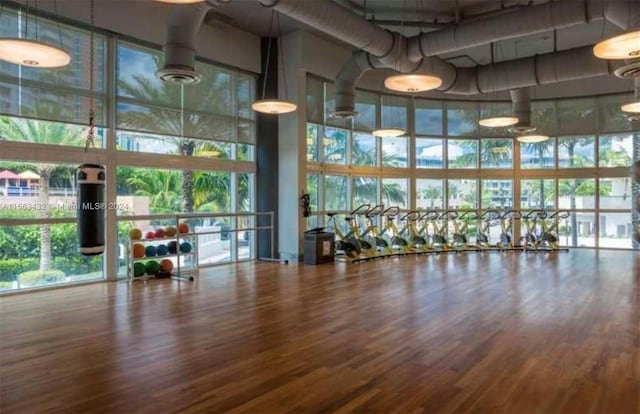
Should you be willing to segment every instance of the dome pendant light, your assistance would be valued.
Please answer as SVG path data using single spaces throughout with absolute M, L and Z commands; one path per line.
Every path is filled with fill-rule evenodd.
M 263 98 L 252 103 L 252 109 L 257 112 L 266 114 L 275 115 L 283 114 L 292 112 L 297 109 L 297 105 L 286 100 L 265 98 L 267 80 L 269 72 L 270 54 L 271 56 L 272 29 L 275 11 L 272 11 L 268 37 L 269 41 L 266 58 L 263 83 L 262 97 Z M 279 15 L 277 16 L 278 34 L 278 59 L 282 56 L 282 49 L 280 40 L 281 36 Z M 283 80 L 285 91 L 285 98 L 287 95 L 287 88 L 286 73 L 283 58 L 281 63 L 283 68 Z
M 71 57 L 69 53 L 62 49 L 62 39 L 59 23 L 58 25 L 59 47 L 54 46 L 37 40 L 38 28 L 37 16 L 35 20 L 36 40 L 28 39 L 29 9 L 29 2 L 27 2 L 24 27 L 25 27 L 23 37 L 0 37 L 0 60 L 19 65 L 40 68 L 57 68 L 66 66 L 70 63 Z M 57 2 L 54 1 L 54 6 L 57 11 Z
M 157 2 L 167 3 L 178 4 L 188 4 L 201 3 L 205 1 L 206 0 L 154 0 Z
M 609 60 L 620 60 L 640 58 L 640 30 L 634 30 L 636 31 L 629 32 L 603 40 L 595 45 L 593 49 L 593 53 L 597 58 Z
M 428 91 L 431 90 L 436 89 L 442 85 L 442 79 L 434 75 L 416 74 L 401 74 L 391 76 L 385 79 L 384 84 L 387 89 L 395 91 L 412 93 Z
M 640 77 L 636 77 L 634 81 L 635 87 L 634 97 L 634 101 L 626 103 L 621 106 L 621 111 L 631 114 L 640 114 Z
M 479 120 L 479 124 L 482 126 L 491 128 L 506 127 L 514 125 L 518 123 L 519 119 L 514 116 L 499 116 L 495 117 L 490 117 L 484 118 Z
M 386 126 L 382 125 L 381 127 L 376 129 L 372 131 L 372 135 L 380 137 L 398 137 L 406 134 L 406 131 L 398 126 L 401 122 L 396 122 L 395 116 L 396 110 L 390 113 L 392 117 L 390 126 Z M 383 95 L 381 98 L 381 102 L 382 112 L 384 109 L 384 100 L 385 96 Z M 383 113 L 381 118 L 384 119 L 384 111 Z M 394 97 L 388 97 L 391 99 Z
M 538 143 L 543 142 L 549 140 L 550 137 L 545 135 L 537 134 L 533 134 L 531 135 L 527 135 L 519 136 L 516 138 L 519 142 L 524 143 Z

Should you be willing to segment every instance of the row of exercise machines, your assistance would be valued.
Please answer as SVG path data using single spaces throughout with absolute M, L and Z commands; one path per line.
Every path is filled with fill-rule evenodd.
M 552 212 L 541 210 L 532 210 L 525 213 L 516 210 L 500 211 L 496 209 L 490 209 L 479 211 L 435 210 L 411 211 L 403 213 L 399 207 L 363 204 L 344 216 L 345 227 L 341 226 L 338 219 L 340 213 L 331 212 L 327 214 L 336 238 L 336 260 L 356 262 L 388 257 L 417 254 L 484 251 L 511 251 L 548 252 L 569 251 L 559 245 L 558 229 L 561 222 L 565 222 L 570 216 L 570 212 L 563 210 Z M 523 233 L 516 244 L 513 233 L 514 223 L 523 222 Z M 490 228 L 499 225 L 500 230 L 499 241 L 491 243 Z M 475 241 L 473 237 L 473 227 L 475 227 Z

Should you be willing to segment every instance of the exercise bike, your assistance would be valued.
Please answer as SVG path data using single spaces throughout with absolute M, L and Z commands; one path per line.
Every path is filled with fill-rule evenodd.
M 514 210 L 510 210 L 500 215 L 500 223 L 501 229 L 500 240 L 495 246 L 501 251 L 509 249 L 514 249 L 513 238 L 513 227 L 514 221 L 522 218 L 520 212 Z
M 337 212 L 329 212 L 327 215 L 332 226 L 336 237 L 335 244 L 335 251 L 338 258 L 342 256 L 352 260 L 359 259 L 360 255 L 360 246 L 356 239 L 348 239 L 336 221 Z
M 477 220 L 477 216 L 474 212 L 466 211 L 460 215 L 456 212 L 454 212 L 456 216 L 452 218 L 454 228 L 452 240 L 452 247 L 457 250 L 474 250 L 477 246 L 470 245 L 468 239 L 468 230 L 469 222 L 473 220 Z
M 548 214 L 542 210 L 532 210 L 522 216 L 525 232 L 525 234 L 520 237 L 520 246 L 523 251 L 537 251 L 540 243 L 540 236 L 537 232 L 538 219 L 544 220 Z
M 489 249 L 492 247 L 490 243 L 490 228 L 492 224 L 500 219 L 500 212 L 494 209 L 490 209 L 485 211 L 476 218 L 477 222 L 476 241 L 476 247 L 484 250 Z
M 390 240 L 390 246 L 392 251 L 397 251 L 401 253 L 410 253 L 411 251 L 409 244 L 401 235 L 395 222 L 399 215 L 400 211 L 399 207 L 391 207 L 383 212 L 383 215 L 386 219 L 386 224 L 384 228 L 384 233 L 391 233 Z
M 447 239 L 447 235 L 448 221 L 450 217 L 450 213 L 458 214 L 454 212 L 446 211 L 434 217 L 431 217 L 431 222 L 433 230 L 432 237 L 432 246 L 442 251 L 446 250 L 450 250 L 451 246 L 449 244 Z
M 376 218 L 381 216 L 384 211 L 384 205 L 376 205 L 367 211 L 365 215 L 367 226 L 364 232 L 362 233 L 361 238 L 366 239 L 371 245 L 375 246 L 376 254 L 381 257 L 391 255 L 392 252 L 388 242 L 384 237 L 384 231 L 380 231 L 376 223 Z
M 568 249 L 561 248 L 559 244 L 559 239 L 557 231 L 559 223 L 559 220 L 565 220 L 570 217 L 571 213 L 565 210 L 559 210 L 550 215 L 548 219 L 545 217 L 541 217 L 541 221 L 542 233 L 539 240 L 539 247 L 545 248 L 548 251 L 555 251 L 564 250 L 568 251 Z M 547 220 L 551 221 L 550 224 Z
M 428 241 L 420 234 L 418 229 L 417 224 L 421 217 L 421 213 L 418 211 L 411 211 L 406 213 L 401 220 L 405 221 L 405 226 L 401 234 L 408 238 L 410 242 L 410 247 L 417 253 L 425 253 L 429 250 Z
M 359 217 L 365 217 L 367 213 L 372 207 L 368 204 L 364 204 L 351 211 L 350 215 L 345 218 L 348 222 L 350 227 L 350 231 L 346 236 L 347 240 L 351 241 L 360 247 L 360 254 L 370 258 L 377 255 L 376 250 L 369 241 L 365 239 L 364 231 L 361 231 Z

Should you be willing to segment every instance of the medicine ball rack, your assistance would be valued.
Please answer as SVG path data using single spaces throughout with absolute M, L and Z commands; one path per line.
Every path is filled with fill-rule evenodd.
M 127 246 L 127 256 L 128 258 L 127 271 L 128 282 L 141 281 L 147 281 L 151 279 L 169 278 L 181 281 L 194 281 L 198 273 L 198 259 L 197 234 L 193 233 L 181 233 L 177 232 L 175 236 L 137 239 L 129 239 Z M 147 256 L 145 250 L 145 256 L 141 257 L 135 257 L 134 252 L 134 244 L 140 244 L 146 247 L 151 246 L 157 247 L 162 244 L 167 245 L 172 242 L 176 242 L 176 252 L 162 255 Z M 135 269 L 136 263 L 142 263 L 146 267 L 145 263 L 152 261 L 159 261 L 164 259 L 171 260 L 174 266 L 170 272 L 164 272 L 150 273 L 145 269 L 144 274 L 136 276 Z M 182 252 L 180 246 L 185 241 L 191 244 L 191 252 Z

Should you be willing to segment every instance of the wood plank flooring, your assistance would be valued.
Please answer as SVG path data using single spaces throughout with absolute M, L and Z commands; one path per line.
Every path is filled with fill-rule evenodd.
M 558 255 L 505 253 L 409 257 L 356 265 L 286 266 L 270 263 L 250 263 L 209 269 L 194 284 L 160 280 L 145 284 L 107 283 L 0 298 L 0 413 L 317 413 L 321 412 L 436 413 L 585 413 L 640 414 L 640 255 L 631 252 L 576 250 Z

